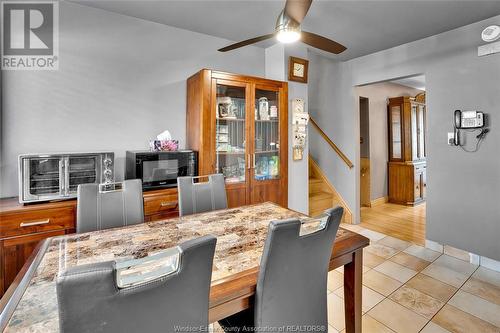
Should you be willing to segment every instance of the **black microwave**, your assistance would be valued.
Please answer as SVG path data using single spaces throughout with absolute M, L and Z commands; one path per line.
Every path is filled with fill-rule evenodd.
M 198 171 L 197 152 L 190 150 L 185 150 L 181 151 L 126 151 L 126 179 L 141 179 L 144 190 L 173 187 L 177 187 L 177 177 L 188 176 L 197 176 Z

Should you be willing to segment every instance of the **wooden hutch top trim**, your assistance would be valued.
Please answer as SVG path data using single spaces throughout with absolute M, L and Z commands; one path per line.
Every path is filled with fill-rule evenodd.
M 415 97 L 407 96 L 400 96 L 402 97 L 398 97 L 388 98 L 388 104 L 392 104 L 409 103 L 417 104 L 426 106 L 424 102 L 417 101 Z
M 273 85 L 277 85 L 281 86 L 283 85 L 287 86 L 288 82 L 284 81 L 274 80 L 255 76 L 238 74 L 227 72 L 208 69 L 204 68 L 191 76 L 192 77 L 197 75 L 201 72 L 210 73 L 212 78 L 221 79 L 235 80 L 236 79 L 240 81 L 244 80 L 247 81 L 251 81 L 256 84 Z

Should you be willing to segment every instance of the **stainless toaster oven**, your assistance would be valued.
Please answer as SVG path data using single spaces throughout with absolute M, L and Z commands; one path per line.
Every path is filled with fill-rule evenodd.
M 114 152 L 98 152 L 96 153 L 75 153 L 41 154 L 28 154 L 19 156 L 19 199 L 20 203 L 24 203 L 55 200 L 67 199 L 76 197 L 78 185 L 90 183 L 95 184 L 114 182 Z

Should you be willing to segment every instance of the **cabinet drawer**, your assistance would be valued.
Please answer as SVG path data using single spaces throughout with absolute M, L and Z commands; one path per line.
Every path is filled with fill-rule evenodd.
M 71 207 L 64 208 L 39 210 L 33 212 L 19 213 L 3 214 L 0 218 L 0 238 L 29 234 L 54 230 L 62 230 L 74 228 L 75 220 L 75 209 Z
M 177 211 L 169 211 L 171 212 L 159 213 L 160 214 L 149 215 L 145 216 L 145 222 L 151 222 L 165 220 L 178 217 L 179 216 L 179 212 Z
M 145 216 L 147 216 L 159 214 L 163 215 L 168 214 L 168 215 L 178 213 L 178 199 L 177 194 L 168 194 L 166 195 L 157 196 L 146 198 L 145 196 L 144 203 L 144 210 Z

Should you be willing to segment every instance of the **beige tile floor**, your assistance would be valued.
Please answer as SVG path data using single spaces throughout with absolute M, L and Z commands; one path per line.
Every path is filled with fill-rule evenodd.
M 393 332 L 402 333 L 420 332 L 425 333 L 485 333 L 489 332 L 500 333 L 500 273 L 473 265 L 464 260 L 463 253 L 448 252 L 444 254 L 355 225 L 341 225 L 355 232 L 362 234 L 371 239 L 371 245 L 364 250 L 363 283 L 363 319 L 362 323 L 363 333 Z M 329 273 L 328 288 L 328 319 L 330 332 L 344 332 L 343 269 L 340 268 Z
M 362 333 L 370 333 L 500 333 L 500 273 L 470 264 L 461 252 L 448 251 L 444 254 L 355 225 L 343 224 L 342 227 L 364 235 L 372 240 L 370 246 L 364 249 L 363 259 L 362 320 Z M 329 333 L 345 332 L 343 289 L 343 266 L 328 273 L 328 313 Z M 212 332 L 223 332 L 217 324 Z

